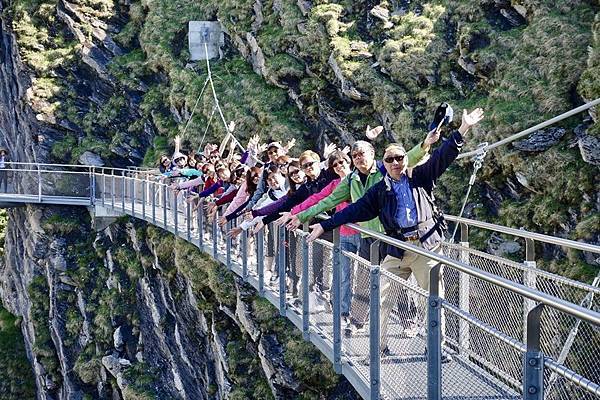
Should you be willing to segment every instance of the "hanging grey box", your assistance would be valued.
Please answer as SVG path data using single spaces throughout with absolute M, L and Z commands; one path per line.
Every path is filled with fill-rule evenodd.
M 208 54 L 208 59 L 218 58 L 220 55 L 220 48 L 224 43 L 224 34 L 222 30 L 220 22 L 216 21 L 190 21 L 189 23 L 188 42 L 191 61 L 206 60 Z M 206 43 L 207 45 L 205 50 L 204 44 Z

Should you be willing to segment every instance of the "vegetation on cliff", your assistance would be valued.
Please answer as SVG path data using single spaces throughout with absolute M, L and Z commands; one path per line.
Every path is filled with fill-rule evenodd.
M 23 337 L 20 330 L 21 319 L 13 316 L 0 305 L 0 366 L 0 398 L 7 400 L 33 399 L 35 396 L 35 384 L 32 370 L 25 351 Z

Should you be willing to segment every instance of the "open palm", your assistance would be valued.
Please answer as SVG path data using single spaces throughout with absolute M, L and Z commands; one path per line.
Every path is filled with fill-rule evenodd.
M 476 108 L 476 109 L 469 113 L 468 113 L 466 109 L 463 110 L 462 118 L 462 122 L 467 128 L 475 125 L 481 121 L 484 117 L 484 113 L 483 109 L 479 108 Z

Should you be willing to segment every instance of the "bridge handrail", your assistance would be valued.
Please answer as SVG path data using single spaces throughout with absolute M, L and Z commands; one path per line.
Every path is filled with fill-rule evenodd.
M 560 238 L 538 233 L 503 226 L 456 216 L 445 214 L 444 217 L 450 221 L 497 232 L 511 235 L 542 242 L 595 253 L 600 253 L 600 246 L 580 242 L 568 239 Z
M 367 235 L 382 242 L 413 253 L 427 257 L 459 271 L 493 284 L 532 300 L 536 301 L 583 320 L 600 326 L 600 313 L 596 312 L 536 290 L 529 288 L 526 286 L 468 265 L 439 254 L 385 235 L 360 226 L 355 224 L 348 224 L 347 226 Z

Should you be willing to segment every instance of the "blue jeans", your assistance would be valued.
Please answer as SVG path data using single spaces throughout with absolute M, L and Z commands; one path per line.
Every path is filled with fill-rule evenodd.
M 341 288 L 340 292 L 341 298 L 341 316 L 349 316 L 352 292 L 352 281 L 351 277 L 352 275 L 350 259 L 342 254 L 340 258 L 341 270 Z M 360 234 L 352 234 L 354 235 L 340 237 L 340 246 L 342 250 L 352 253 L 357 253 L 360 242 Z

